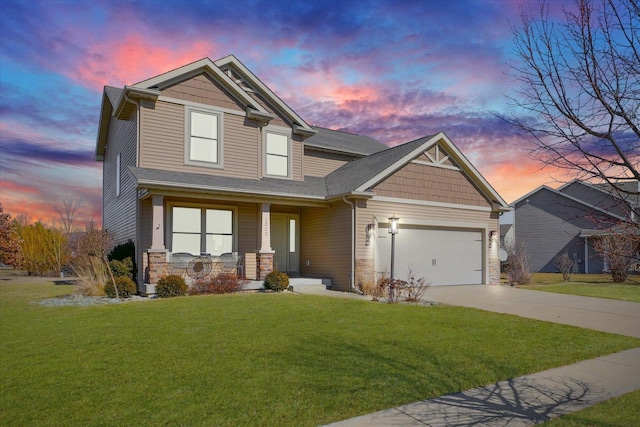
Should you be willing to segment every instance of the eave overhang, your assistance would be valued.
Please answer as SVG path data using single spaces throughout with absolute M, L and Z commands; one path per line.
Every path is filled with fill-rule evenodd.
M 143 89 L 130 86 L 125 86 L 118 103 L 113 113 L 113 115 L 119 119 L 128 120 L 138 107 L 137 101 L 144 100 L 156 101 L 160 95 L 160 91 L 156 89 Z

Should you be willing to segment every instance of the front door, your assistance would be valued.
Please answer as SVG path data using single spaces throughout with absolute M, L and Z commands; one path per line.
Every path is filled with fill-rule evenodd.
M 274 257 L 274 269 L 287 273 L 291 276 L 299 274 L 299 215 L 275 214 L 271 214 L 271 244 L 272 248 L 275 252 Z

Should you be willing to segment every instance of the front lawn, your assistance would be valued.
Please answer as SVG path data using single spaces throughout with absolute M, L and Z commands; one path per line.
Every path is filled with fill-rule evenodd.
M 640 426 L 640 391 L 635 391 L 616 398 L 611 399 L 598 404 L 583 410 L 554 419 L 543 424 L 545 427 L 580 427 L 587 426 L 618 427 L 636 426 Z
M 45 307 L 31 301 L 73 291 L 73 286 L 57 286 L 50 283 L 0 283 L 0 425 L 317 425 L 495 382 L 640 345 L 637 339 L 470 309 L 443 306 L 431 307 L 396 305 L 291 294 L 258 294 L 191 297 L 86 307 Z
M 636 302 L 640 302 L 640 277 L 636 276 L 630 276 L 630 278 L 626 283 L 622 284 L 613 283 L 609 277 L 604 275 L 589 275 L 579 274 L 573 275 L 571 282 L 563 282 L 561 273 L 534 273 L 531 285 L 522 286 L 523 289 L 539 290 L 567 294 L 622 300 Z

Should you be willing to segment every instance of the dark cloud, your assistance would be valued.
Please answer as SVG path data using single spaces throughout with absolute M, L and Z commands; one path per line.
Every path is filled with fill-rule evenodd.
M 94 152 L 86 148 L 76 149 L 61 148 L 56 146 L 44 144 L 38 142 L 15 138 L 5 140 L 4 136 L 0 136 L 0 149 L 2 156 L 0 163 L 4 168 L 6 162 L 7 168 L 16 161 L 18 164 L 27 163 L 39 163 L 44 164 L 51 163 L 72 166 L 95 167 Z

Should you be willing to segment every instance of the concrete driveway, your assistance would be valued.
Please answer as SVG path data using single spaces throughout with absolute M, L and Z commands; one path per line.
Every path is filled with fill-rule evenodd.
M 517 315 L 523 317 L 576 326 L 601 331 L 636 337 L 640 338 L 640 303 L 553 293 L 549 292 L 529 290 L 507 286 L 477 285 L 468 285 L 464 286 L 434 286 L 430 288 L 424 298 L 428 300 L 446 304 L 477 308 L 489 311 Z

